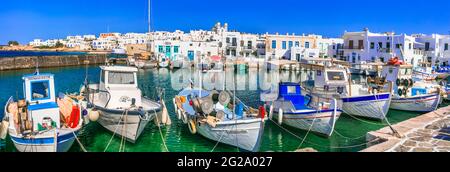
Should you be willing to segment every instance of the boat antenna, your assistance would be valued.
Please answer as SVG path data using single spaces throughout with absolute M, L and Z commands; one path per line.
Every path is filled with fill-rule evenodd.
M 39 55 L 36 60 L 36 66 L 35 75 L 39 75 L 40 71 L 39 73 Z

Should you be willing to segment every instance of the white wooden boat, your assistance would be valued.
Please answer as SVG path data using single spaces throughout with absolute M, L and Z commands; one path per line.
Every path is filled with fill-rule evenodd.
M 256 110 L 245 106 L 241 101 L 237 100 L 234 106 L 232 102 L 232 94 L 226 91 L 216 92 L 212 92 L 196 88 L 192 88 L 188 87 L 182 91 L 174 98 L 175 110 L 180 120 L 187 124 L 192 134 L 198 133 L 207 138 L 218 142 L 234 146 L 246 151 L 258 152 L 261 143 L 261 139 L 264 129 L 264 119 L 265 111 Z M 217 98 L 223 100 L 216 103 L 213 99 Z
M 65 152 L 69 150 L 76 138 L 76 134 L 82 127 L 83 122 L 82 115 L 82 108 L 76 101 L 71 99 L 64 95 L 56 96 L 54 81 L 54 76 L 51 74 L 40 74 L 38 71 L 34 74 L 23 76 L 23 88 L 25 99 L 16 101 L 11 97 L 6 104 L 5 109 L 5 115 L 3 121 L 8 130 L 8 133 L 14 145 L 19 152 Z
M 383 82 L 375 84 L 367 83 L 355 83 L 351 78 L 347 68 L 343 66 L 328 64 L 328 66 L 323 66 L 323 68 L 316 71 L 314 79 L 309 81 L 305 82 L 305 88 L 314 95 L 315 94 L 320 95 L 320 97 L 335 98 L 339 98 L 343 103 L 337 107 L 342 107 L 342 110 L 347 114 L 362 117 L 380 120 L 383 120 L 386 116 L 388 112 L 391 99 L 391 92 L 388 86 L 383 87 L 389 83 Z
M 157 125 L 170 123 L 170 119 L 166 113 L 163 113 L 165 107 L 162 99 L 158 99 L 154 101 L 142 96 L 142 92 L 138 87 L 137 74 L 136 76 L 137 69 L 133 67 L 117 66 L 101 66 L 100 83 L 98 84 L 91 84 L 82 88 L 87 96 L 87 100 L 92 107 L 94 111 L 98 111 L 100 115 L 98 122 L 105 128 L 119 136 L 123 136 L 129 141 L 133 143 L 137 140 L 142 133 L 145 127 L 150 121 L 154 121 Z
M 336 99 L 321 99 L 317 97 L 313 97 L 310 95 L 305 96 L 301 94 L 302 90 L 300 84 L 296 83 L 279 83 L 279 96 L 277 100 L 273 101 L 269 113 L 272 118 L 276 119 L 279 124 L 285 124 L 288 126 L 308 131 L 311 131 L 328 137 L 331 136 L 334 130 L 336 122 L 339 118 L 342 112 L 342 110 L 338 108 L 338 103 Z
M 392 65 L 388 64 L 388 65 L 383 66 L 382 75 L 386 77 L 387 80 L 394 83 L 393 90 L 393 96 L 390 108 L 397 110 L 409 111 L 422 112 L 429 112 L 437 109 L 442 100 L 440 91 L 442 90 L 441 86 L 430 82 L 420 81 L 413 81 L 413 66 L 408 64 L 398 65 Z

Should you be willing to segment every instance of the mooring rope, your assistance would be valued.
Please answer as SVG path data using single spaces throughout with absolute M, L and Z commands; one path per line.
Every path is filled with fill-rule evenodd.
M 381 139 L 377 138 L 371 141 L 355 145 L 343 146 L 324 146 L 313 142 L 307 141 L 305 139 L 305 142 L 310 144 L 313 145 L 324 148 L 335 149 L 341 149 L 352 148 L 361 147 L 371 143 L 377 142 Z M 300 140 L 303 140 L 303 138 L 297 135 L 285 128 L 278 124 L 277 122 L 270 119 L 270 120 L 283 130 Z
M 83 145 L 74 131 L 72 131 L 72 132 L 75 137 L 75 138 L 83 151 L 84 152 L 88 152 Z
M 158 116 L 155 109 L 153 109 L 157 123 L 157 124 L 160 134 L 163 144 L 167 152 L 170 152 L 165 142 L 165 140 L 163 136 L 162 129 L 161 131 L 160 123 L 158 117 Z
M 126 111 L 130 110 L 129 109 L 125 109 L 124 113 L 122 113 L 122 114 L 117 125 L 116 126 L 115 130 L 106 147 L 104 150 L 104 152 L 106 152 L 110 145 L 114 137 L 117 132 L 117 128 L 118 129 L 122 119 Z

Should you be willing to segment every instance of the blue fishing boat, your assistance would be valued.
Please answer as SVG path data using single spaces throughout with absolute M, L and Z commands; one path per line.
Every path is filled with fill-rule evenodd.
M 42 74 L 37 71 L 36 73 L 23 76 L 23 89 L 25 99 L 15 101 L 12 96 L 5 105 L 5 116 L 3 120 L 7 122 L 8 129 L 8 133 L 17 150 L 21 152 L 67 152 L 76 138 L 76 134 L 82 127 L 83 120 L 82 117 L 82 112 L 85 112 L 77 101 L 70 98 L 62 94 L 57 97 L 55 93 L 54 74 Z
M 278 99 L 274 101 L 270 108 L 269 117 L 276 119 L 279 124 L 285 124 L 288 126 L 321 134 L 327 136 L 331 136 L 334 130 L 335 124 L 343 111 L 338 106 L 337 99 L 323 98 L 316 96 L 311 96 L 310 94 L 302 95 L 302 89 L 299 83 L 295 83 L 283 82 L 279 84 L 279 94 Z

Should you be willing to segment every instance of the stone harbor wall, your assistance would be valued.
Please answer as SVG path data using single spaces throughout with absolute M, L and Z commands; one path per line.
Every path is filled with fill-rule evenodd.
M 368 148 L 361 151 L 362 152 L 450 152 L 450 106 L 447 106 L 426 114 L 404 121 L 394 125 L 393 126 L 399 134 L 399 135 L 394 134 L 390 128 L 386 127 L 376 131 L 369 132 L 366 137 L 366 141 L 372 141 L 376 139 L 380 140 L 380 142 L 368 146 Z
M 439 138 L 445 137 L 450 138 L 450 135 L 442 130 L 443 129 L 450 127 L 450 118 L 446 118 L 438 121 L 428 126 L 423 129 L 419 129 L 406 135 L 406 138 L 396 146 L 392 148 L 391 152 L 450 152 L 450 141 L 444 140 Z
M 82 65 L 103 64 L 107 61 L 107 54 L 89 54 L 87 55 L 80 55 L 58 56 L 40 56 L 18 57 L 4 58 L 0 58 L 0 71 L 9 70 L 24 69 L 35 68 L 38 63 L 39 68 L 56 67 L 73 66 Z

